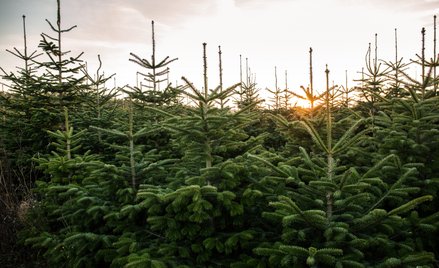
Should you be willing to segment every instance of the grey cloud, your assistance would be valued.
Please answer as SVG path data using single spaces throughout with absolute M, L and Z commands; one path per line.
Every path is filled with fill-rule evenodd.
M 215 12 L 216 6 L 215 1 L 211 0 L 193 0 L 189 1 L 185 0 L 160 0 L 162 1 L 150 0 L 145 1 L 139 0 L 134 0 L 130 2 L 130 7 L 139 9 L 143 14 L 147 15 L 151 18 L 162 19 L 167 22 L 178 22 L 179 20 L 191 15 L 200 15 L 204 14 L 207 15 L 210 13 Z
M 61 2 L 62 24 L 66 27 L 74 25 L 78 25 L 78 29 L 75 29 L 75 37 L 87 39 L 113 39 L 131 41 L 134 35 L 138 34 L 143 29 L 149 28 L 149 22 L 154 19 L 157 23 L 172 26 L 177 26 L 183 22 L 188 18 L 195 16 L 208 15 L 216 12 L 216 0 L 125 0 L 65 0 Z M 19 0 L 0 0 L 0 34 L 11 33 L 15 33 L 17 29 L 10 29 L 10 25 L 15 19 L 20 28 L 21 14 L 27 14 L 38 19 L 38 23 L 30 25 L 32 27 L 38 27 L 40 32 L 50 31 L 45 21 L 46 18 L 54 22 L 56 15 L 56 0 L 41 0 L 37 1 Z
M 77 10 L 86 13 L 101 14 L 105 15 L 109 9 L 114 11 L 118 9 L 128 8 L 139 12 L 148 19 L 153 19 L 162 21 L 162 23 L 176 23 L 188 16 L 206 14 L 215 11 L 215 0 L 193 0 L 189 1 L 185 0 L 136 0 L 97 0 L 93 1 L 87 0 L 78 0 L 76 1 L 68 1 L 66 4 L 70 10 Z M 107 18 L 110 20 L 114 20 L 118 18 Z
M 97 0 L 93 1 L 87 0 L 78 0 L 76 1 L 66 1 L 64 9 L 67 16 L 71 22 L 79 26 L 74 37 L 86 40 L 96 40 L 122 42 L 136 42 L 140 39 L 144 40 L 141 36 L 145 35 L 150 32 L 150 24 L 151 20 L 155 20 L 158 25 L 163 24 L 172 27 L 177 27 L 188 18 L 195 16 L 208 15 L 216 11 L 215 0 L 193 0 L 189 1 L 183 0 L 148 0 L 144 1 L 138 0 Z
M 44 17 L 45 19 L 51 13 L 50 6 L 55 1 L 51 0 L 32 1 L 20 0 L 0 0 L 0 35 L 3 35 L 11 33 L 16 33 L 17 30 L 21 30 L 21 16 L 26 15 L 28 21 L 30 26 L 29 28 L 40 27 L 45 25 Z

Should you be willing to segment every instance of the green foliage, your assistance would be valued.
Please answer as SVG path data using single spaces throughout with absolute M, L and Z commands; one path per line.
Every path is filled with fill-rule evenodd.
M 129 54 L 133 57 L 129 60 L 148 70 L 147 74 L 140 72 L 136 73 L 144 79 L 142 79 L 146 84 L 137 81 L 135 87 L 128 87 L 128 89 L 124 90 L 127 94 L 141 106 L 148 105 L 158 106 L 169 105 L 177 102 L 179 90 L 178 92 L 179 87 L 173 87 L 167 78 L 163 78 L 169 74 L 169 64 L 177 60 L 177 58 L 169 59 L 169 55 L 162 60 L 156 61 L 156 52 L 154 20 L 152 23 L 152 43 L 153 51 L 152 49 L 151 61 L 140 57 L 133 53 Z M 161 90 L 160 85 L 164 82 L 166 82 L 166 87 Z
M 57 24 L 48 23 L 57 36 L 42 35 L 40 47 L 49 59 L 34 66 L 36 54 L 14 52 L 26 65 L 17 74 L 2 72 L 12 84 L 11 92 L 2 95 L 1 145 L 16 167 L 37 163 L 39 172 L 33 191 L 33 207 L 25 212 L 26 225 L 20 235 L 21 243 L 35 249 L 49 267 L 355 267 L 430 267 L 437 264 L 439 216 L 438 208 L 438 98 L 435 91 L 437 79 L 428 71 L 419 83 L 404 73 L 404 65 L 398 62 L 383 71 L 377 59 L 372 60 L 370 47 L 366 56 L 368 72 L 362 80 L 362 98 L 357 106 L 349 106 L 347 95 L 341 104 L 338 86 L 329 87 L 329 70 L 326 68 L 327 88 L 321 95 L 315 95 L 312 83 L 312 68 L 310 64 L 310 88 L 301 87 L 306 96 L 295 95 L 310 101 L 312 109 L 282 109 L 281 93 L 285 93 L 285 105 L 293 94 L 275 87 L 274 111 L 260 110 L 255 80 L 247 74 L 247 80 L 224 89 L 221 81 L 219 87 L 210 90 L 207 80 L 206 44 L 204 44 L 204 84 L 201 91 L 183 77 L 186 86 L 173 89 L 165 77 L 171 60 L 155 61 L 154 26 L 152 60 L 143 59 L 133 54 L 131 60 L 149 71 L 143 77 L 152 87 L 142 86 L 107 89 L 104 84 L 113 76 L 106 77 L 100 72 L 101 62 L 94 78 L 80 63 L 79 56 L 67 58 L 61 48 L 61 34 L 72 29 L 62 30 L 59 13 Z M 226 102 L 238 93 L 238 108 L 226 107 Z M 179 94 L 185 96 L 194 104 L 185 106 L 177 103 Z M 116 98 L 121 90 L 128 94 L 128 99 Z M 421 59 L 422 68 L 436 66 Z M 325 103 L 314 106 L 319 99 Z M 163 91 L 159 86 L 166 81 Z
M 413 219 L 408 213 L 433 200 L 433 195 L 420 195 L 421 188 L 417 187 L 420 174 L 415 163 L 405 161 L 394 154 L 386 155 L 380 154 L 381 159 L 363 171 L 347 163 L 341 165 L 341 156 L 349 150 L 368 142 L 366 134 L 374 132 L 365 128 L 357 130 L 368 121 L 361 119 L 356 121 L 339 138 L 334 140 L 329 95 L 326 94 L 326 139 L 322 137 L 310 121 L 305 120 L 302 124 L 314 141 L 320 153 L 309 154 L 304 148 L 300 148 L 301 157 L 285 161 L 287 165 L 281 162 L 277 166 L 260 157 L 251 157 L 270 167 L 276 175 L 292 182 L 291 187 L 285 187 L 283 194 L 269 204 L 275 209 L 262 214 L 268 220 L 282 224 L 282 239 L 272 244 L 258 247 L 253 251 L 258 255 L 262 256 L 271 266 L 296 267 L 314 266 L 335 267 L 396 267 L 415 256 L 419 256 L 418 264 L 432 264 L 434 260 L 432 253 L 415 243 L 417 230 L 412 223 L 419 224 L 420 218 Z M 283 117 L 273 117 L 279 125 L 287 127 L 290 125 Z M 329 254 L 317 254 L 320 250 Z M 431 229 L 438 230 L 430 224 Z M 410 261 L 404 263 L 409 266 Z
M 98 55 L 99 66 L 94 75 L 90 74 L 86 68 L 80 69 L 86 78 L 85 84 L 87 84 L 82 97 L 83 101 L 78 108 L 73 122 L 78 129 L 87 129 L 90 125 L 102 128 L 108 128 L 112 126 L 112 123 L 117 117 L 119 110 L 120 103 L 114 101 L 121 89 L 115 87 L 111 89 L 107 89 L 105 85 L 114 75 L 106 77 L 102 72 L 101 74 L 102 63 L 100 55 Z M 102 152 L 106 149 L 103 145 L 104 141 L 103 133 L 100 131 L 87 131 L 87 140 L 83 141 L 84 148 L 92 150 L 95 152 Z

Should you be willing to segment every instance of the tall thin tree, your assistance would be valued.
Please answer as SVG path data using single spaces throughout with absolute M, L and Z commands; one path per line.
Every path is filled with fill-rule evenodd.
M 314 96 L 313 85 L 313 77 L 312 60 L 312 54 L 313 50 L 312 47 L 310 47 L 309 52 L 309 66 L 310 72 L 309 70 L 310 82 L 310 95 L 313 96 Z M 314 107 L 314 102 L 312 99 L 311 104 L 311 109 L 315 108 Z
M 437 78 L 436 69 L 439 59 L 436 50 L 437 45 L 437 41 L 436 36 L 437 38 L 437 31 L 436 33 L 437 28 L 436 23 L 437 16 L 435 14 L 434 17 L 434 38 L 433 51 L 434 65 L 433 69 L 434 85 L 434 93 L 436 96 L 438 83 Z
M 175 97 L 176 93 L 169 81 L 169 64 L 179 59 L 177 58 L 170 59 L 168 55 L 162 60 L 157 61 L 156 52 L 156 45 L 154 21 L 151 22 L 152 34 L 152 51 L 151 60 L 144 59 L 133 53 L 129 54 L 133 57 L 128 60 L 139 65 L 148 71 L 148 73 L 138 72 L 136 74 L 136 87 L 128 87 L 129 90 L 124 91 L 134 100 L 138 100 L 145 104 L 150 104 L 161 105 L 169 102 Z M 139 86 L 138 76 L 141 76 L 147 83 L 146 85 L 141 82 Z M 160 85 L 164 82 L 166 82 L 166 86 L 164 90 L 160 90 Z M 142 90 L 144 85 L 148 90 Z
M 218 46 L 219 65 L 219 81 L 220 93 L 224 92 L 223 91 L 223 76 L 222 59 L 222 55 L 221 46 Z M 224 109 L 225 104 L 226 100 L 222 98 L 220 100 L 220 108 L 223 109 Z
M 422 38 L 422 42 L 421 59 L 422 83 L 424 85 L 426 80 L 425 73 L 426 62 L 425 61 L 425 35 L 426 31 L 424 26 L 421 31 Z M 421 94 L 423 100 L 425 96 L 425 84 L 421 89 Z

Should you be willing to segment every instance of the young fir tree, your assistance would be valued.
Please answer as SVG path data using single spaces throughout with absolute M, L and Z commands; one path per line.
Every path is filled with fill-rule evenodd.
M 18 75 L 5 73 L 4 77 L 13 83 L 13 91 L 5 101 L 10 107 L 4 121 L 11 120 L 5 128 L 10 134 L 14 132 L 14 137 L 8 137 L 7 141 L 13 141 L 9 149 L 17 157 L 11 157 L 15 166 L 25 174 L 33 177 L 34 169 L 30 160 L 36 152 L 46 153 L 47 146 L 51 142 L 46 130 L 54 130 L 62 126 L 63 116 L 61 111 L 68 105 L 73 114 L 77 105 L 81 103 L 79 95 L 82 90 L 82 77 L 77 75 L 81 67 L 79 59 L 82 53 L 75 57 L 68 57 L 69 51 L 65 51 L 62 47 L 62 36 L 74 28 L 65 29 L 61 28 L 61 14 L 60 1 L 57 0 L 57 19 L 56 26 L 47 20 L 50 27 L 55 33 L 54 37 L 43 32 L 39 46 L 43 51 L 43 55 L 47 56 L 47 61 L 43 61 L 35 52 L 29 54 L 23 16 L 24 39 L 25 45 L 24 53 L 20 53 L 16 48 L 12 53 L 24 61 L 24 67 L 20 70 Z
M 64 130 L 50 133 L 56 139 L 55 150 L 51 155 L 37 158 L 41 168 L 52 178 L 48 181 L 39 181 L 35 190 L 38 198 L 38 203 L 29 216 L 33 218 L 32 223 L 22 234 L 25 243 L 41 250 L 42 255 L 50 266 L 83 267 L 120 267 L 117 262 L 126 252 L 120 248 L 121 242 L 134 235 L 148 239 L 148 232 L 143 223 L 136 218 L 130 210 L 135 200 L 135 191 L 127 178 L 125 169 L 118 166 L 97 161 L 97 157 L 89 154 L 78 154 L 81 133 L 74 133 L 73 128 L 69 126 L 67 115 Z M 130 253 L 137 250 L 136 246 L 131 246 Z M 161 165 L 157 164 L 156 169 Z
M 42 88 L 35 82 L 38 78 L 36 74 L 37 68 L 34 62 L 39 55 L 36 51 L 30 53 L 28 49 L 25 15 L 22 16 L 24 48 L 23 52 L 14 47 L 14 50 L 6 50 L 10 53 L 15 56 L 23 62 L 23 66 L 18 68 L 17 73 L 9 73 L 2 68 L 0 68 L 3 74 L 1 77 L 10 83 L 8 91 L 0 95 L 0 101 L 2 108 L 0 112 L 1 117 L 0 126 L 3 159 L 7 159 L 12 173 L 19 174 L 33 179 L 35 175 L 30 159 L 36 151 L 39 151 L 47 145 L 47 140 L 46 133 L 42 129 L 53 124 L 53 118 L 42 117 L 39 111 L 47 105 L 41 100 Z
M 144 213 L 135 203 L 137 183 L 154 182 L 168 175 L 166 164 L 174 160 L 156 161 L 156 152 L 150 151 L 144 153 L 141 146 L 135 144 L 146 129 L 134 132 L 132 114 L 129 121 L 128 129 L 125 133 L 121 131 L 96 128 L 104 133 L 121 137 L 127 142 L 127 146 L 119 145 L 114 164 L 109 164 L 97 160 L 97 156 L 88 153 L 80 154 L 80 141 L 85 131 L 75 133 L 69 123 L 67 112 L 63 131 L 48 132 L 55 140 L 55 151 L 50 155 L 36 158 L 40 168 L 48 175 L 50 181 L 39 181 L 35 190 L 38 201 L 36 208 L 32 210 L 30 217 L 35 217 L 35 221 L 30 221 L 32 223 L 22 234 L 24 242 L 40 250 L 47 262 L 52 266 L 83 267 L 120 267 L 119 262 L 125 258 L 124 242 L 130 237 L 138 237 L 140 242 L 151 239 L 148 229 L 143 221 Z M 129 253 L 137 252 L 138 247 L 132 244 Z
M 39 67 L 42 69 L 43 73 L 39 78 L 38 82 L 42 88 L 46 100 L 48 105 L 46 109 L 48 113 L 56 114 L 65 107 L 69 107 L 70 112 L 75 112 L 75 107 L 82 102 L 80 96 L 83 90 L 85 76 L 81 75 L 80 71 L 82 67 L 82 60 L 79 59 L 83 54 L 83 52 L 75 56 L 67 56 L 71 52 L 63 48 L 63 38 L 64 34 L 69 32 L 78 26 L 75 25 L 69 28 L 63 29 L 61 21 L 61 11 L 60 0 L 57 0 L 57 19 L 55 25 L 46 19 L 46 20 L 54 34 L 54 36 L 44 33 L 41 34 L 41 40 L 39 46 L 48 60 L 43 62 L 38 62 Z M 60 123 L 62 126 L 62 115 L 60 115 Z
M 25 220 L 22 211 L 27 207 L 32 205 L 32 186 L 39 173 L 30 159 L 34 155 L 35 151 L 44 148 L 47 144 L 46 133 L 39 128 L 45 126 L 39 122 L 46 122 L 37 116 L 35 111 L 39 89 L 33 82 L 36 78 L 36 68 L 32 61 L 39 57 L 36 51 L 31 52 L 28 47 L 28 43 L 26 31 L 26 17 L 22 15 L 23 39 L 23 51 L 15 47 L 11 50 L 6 50 L 20 61 L 16 71 L 8 72 L 0 67 L 1 92 L 0 97 L 0 212 L 1 216 L 0 225 L 0 260 L 0 266 L 13 266 L 18 263 L 32 263 L 36 265 L 41 265 L 33 260 L 34 251 L 17 243 L 17 235 Z
M 282 91 L 278 86 L 277 72 L 277 68 L 275 65 L 275 73 L 274 71 L 275 77 L 275 85 L 273 90 L 267 88 L 267 91 L 272 94 L 272 105 L 270 105 L 274 111 L 279 111 L 281 107 L 281 100 L 282 96 L 281 95 Z
M 282 107 L 283 109 L 288 111 L 292 106 L 291 99 L 292 101 L 292 96 L 294 96 L 288 87 L 288 74 L 286 69 L 285 71 L 285 89 L 283 90 L 282 101 L 283 106 Z M 293 106 L 295 106 L 294 104 Z
M 221 46 L 218 46 L 219 65 L 219 93 L 221 94 L 223 91 L 223 74 L 222 59 L 222 55 Z M 226 96 L 222 96 L 219 100 L 219 104 L 221 109 L 224 109 L 226 106 L 226 104 L 229 100 L 224 97 Z
M 102 63 L 100 55 L 98 55 L 99 64 L 95 74 L 91 75 L 85 67 L 81 70 L 86 77 L 86 83 L 87 87 L 84 91 L 84 99 L 80 107 L 75 123 L 79 128 L 84 129 L 92 125 L 102 128 L 110 128 L 112 123 L 117 115 L 119 105 L 115 98 L 118 96 L 120 89 L 115 87 L 108 89 L 105 84 L 116 75 L 114 74 L 106 77 L 102 71 L 101 73 Z M 88 149 L 92 148 L 94 152 L 99 152 L 104 150 L 103 145 L 104 139 L 101 131 L 91 131 L 88 133 L 89 139 L 82 144 Z
M 246 110 L 252 107 L 248 107 L 234 114 L 227 110 L 219 110 L 214 105 L 216 101 L 226 96 L 230 96 L 239 84 L 236 84 L 220 92 L 220 86 L 210 92 L 208 86 L 206 48 L 206 44 L 203 44 L 204 54 L 203 53 L 204 69 L 204 86 L 201 92 L 190 82 L 185 77 L 181 77 L 187 85 L 186 87 L 190 92 L 181 90 L 181 93 L 186 95 L 195 103 L 196 107 L 187 107 L 187 110 L 183 116 L 175 116 L 171 114 L 154 109 L 151 111 L 158 111 L 169 118 L 162 124 L 165 128 L 178 134 L 175 142 L 177 146 L 184 149 L 183 161 L 187 161 L 188 169 L 194 174 L 199 174 L 200 169 L 205 168 L 210 168 L 218 162 L 222 162 L 226 160 L 231 156 L 227 155 L 236 148 L 238 149 L 242 140 L 248 138 L 243 133 L 232 127 L 234 122 L 242 121 L 241 125 L 247 123 L 249 115 L 244 115 Z
M 242 75 L 242 65 L 241 54 L 240 56 L 240 86 L 236 88 L 235 93 L 240 97 L 236 101 L 237 106 L 241 109 L 248 106 L 253 106 L 258 109 L 257 103 L 258 104 L 264 101 L 259 98 L 259 90 L 257 87 L 256 79 L 256 75 L 251 73 L 251 70 L 248 64 L 248 58 L 246 58 L 246 64 L 245 79 L 243 82 Z
M 390 68 L 388 67 L 383 68 L 383 64 L 379 62 L 378 55 L 378 37 L 375 33 L 375 40 L 374 50 L 373 54 L 370 42 L 368 49 L 366 53 L 365 61 L 366 65 L 366 72 L 362 72 L 362 78 L 360 81 L 362 84 L 362 86 L 358 88 L 360 92 L 361 96 L 361 100 L 360 104 L 364 109 L 366 114 L 374 116 L 378 111 L 377 105 L 379 101 L 379 96 L 390 94 L 385 90 L 387 85 Z
M 309 72 L 310 82 L 309 87 L 300 86 L 302 87 L 300 87 L 305 95 L 302 95 L 291 92 L 291 94 L 297 97 L 297 98 L 309 101 L 310 105 L 311 111 L 313 111 L 315 106 L 316 101 L 320 100 L 324 97 L 324 93 L 320 95 L 315 95 L 314 88 L 313 80 L 312 53 L 313 52 L 312 48 L 310 48 L 309 53 L 310 54 L 309 59 L 310 57 L 309 64 Z
M 401 94 L 409 97 L 399 98 L 384 97 L 380 98 L 380 106 L 381 113 L 376 116 L 375 124 L 376 128 L 375 143 L 379 145 L 380 154 L 386 154 L 391 153 L 396 155 L 400 158 L 402 163 L 417 163 L 419 175 L 417 180 L 412 182 L 413 185 L 420 188 L 422 193 L 437 196 L 439 188 L 439 182 L 436 175 L 439 171 L 438 146 L 438 101 L 435 95 L 435 82 L 433 73 L 434 63 L 433 58 L 431 61 L 417 62 L 421 67 L 426 66 L 425 77 L 421 77 L 421 81 L 409 76 L 404 70 L 400 70 L 400 74 L 402 78 L 398 81 L 401 85 Z M 438 222 L 435 221 L 436 228 L 427 233 L 422 231 L 417 232 L 418 241 L 422 241 L 423 248 L 434 251 L 437 255 L 437 242 L 432 237 L 432 233 L 437 234 Z M 437 199 L 428 206 L 424 206 L 418 212 L 421 218 L 436 212 L 437 204 Z M 437 220 L 432 217 L 432 221 Z
M 395 57 L 394 62 L 390 61 L 391 62 L 385 62 L 386 66 L 391 69 L 386 75 L 388 76 L 390 84 L 388 88 L 384 93 L 384 97 L 388 98 L 392 98 L 403 97 L 407 96 L 406 92 L 402 88 L 403 86 L 402 81 L 405 80 L 402 73 L 407 71 L 409 65 L 403 62 L 403 58 L 398 58 L 398 39 L 397 30 L 395 27 Z
M 81 168 L 78 162 L 84 162 L 81 155 L 78 159 L 75 155 L 81 147 L 80 138 L 83 134 L 84 130 L 74 134 L 74 129 L 70 125 L 68 112 L 67 108 L 64 108 L 64 117 L 65 119 L 63 127 L 64 131 L 58 130 L 56 132 L 48 131 L 48 134 L 56 140 L 50 144 L 55 147 L 50 156 L 40 156 L 40 154 L 34 159 L 39 165 L 39 169 L 43 169 L 45 173 L 50 174 L 50 182 L 53 182 L 61 184 L 68 184 L 77 180 L 73 170 L 79 168 L 78 172 L 81 173 L 80 168 Z M 83 155 L 87 160 L 88 152 Z
M 310 111 L 312 112 L 314 108 L 314 102 L 318 100 L 319 97 L 313 95 L 313 90 L 307 89 L 301 87 L 304 91 L 306 95 L 306 98 L 289 90 L 288 88 L 287 75 L 287 71 L 285 71 L 285 87 L 286 88 L 282 89 L 278 86 L 277 69 L 275 66 L 275 84 L 276 90 L 267 90 L 273 95 L 272 100 L 273 105 L 270 107 L 274 107 L 274 110 L 284 115 L 289 116 L 291 111 L 290 112 L 291 103 L 290 103 L 293 96 L 310 101 L 311 109 Z M 310 69 L 311 76 L 310 74 L 311 79 L 310 80 L 312 85 L 312 66 Z
M 240 83 L 239 87 L 236 88 L 235 93 L 237 96 L 238 94 L 238 100 L 236 100 L 236 102 L 238 105 L 239 107 L 239 103 L 242 103 L 244 98 L 245 91 L 243 89 L 243 79 L 242 62 L 242 55 L 239 55 L 239 59 L 240 73 Z M 246 63 L 248 63 L 248 59 L 246 57 Z M 246 67 L 246 71 L 248 70 Z
M 355 99 L 352 95 L 351 93 L 355 92 L 357 88 L 353 87 L 349 87 L 348 80 L 348 72 L 349 71 L 345 70 L 345 82 L 344 86 L 341 86 L 340 89 L 340 93 L 342 98 L 341 103 L 342 107 L 348 108 L 352 105 L 351 104 Z
M 150 113 L 146 108 L 148 106 L 157 106 L 162 107 L 166 106 L 170 111 L 179 110 L 180 106 L 178 105 L 179 99 L 179 86 L 174 87 L 169 81 L 169 64 L 177 60 L 177 58 L 171 59 L 168 56 L 161 60 L 157 60 L 156 49 L 155 27 L 154 21 L 152 21 L 152 54 L 150 60 L 142 58 L 133 53 L 129 54 L 133 57 L 129 60 L 135 63 L 142 67 L 145 71 L 137 72 L 137 77 L 142 81 L 136 81 L 137 85 L 135 87 L 127 86 L 123 91 L 128 94 L 134 105 L 133 110 L 133 116 L 134 128 L 140 129 L 155 124 L 163 119 L 162 115 Z M 147 151 L 159 148 L 165 149 L 169 144 L 169 135 L 168 131 L 162 129 L 151 132 L 141 138 L 141 141 L 145 146 L 144 150 Z M 174 158 L 172 148 L 167 147 L 167 158 Z
M 95 126 L 90 127 L 96 131 L 107 134 L 107 135 L 116 137 L 119 142 L 118 144 L 110 144 L 108 145 L 116 150 L 116 158 L 115 164 L 120 165 L 120 170 L 124 172 L 125 176 L 130 183 L 133 189 L 137 189 L 139 184 L 149 182 L 145 177 L 145 174 L 151 171 L 151 163 L 155 167 L 174 161 L 171 159 L 166 160 L 159 163 L 155 163 L 159 160 L 159 148 L 156 148 L 148 150 L 144 144 L 140 144 L 139 140 L 145 136 L 156 131 L 152 126 L 146 126 L 136 131 L 135 128 L 133 112 L 133 104 L 131 100 L 129 100 L 128 115 L 128 121 L 126 125 L 120 120 L 119 125 L 123 126 L 119 129 L 107 129 Z
M 439 64 L 439 57 L 437 53 L 437 21 L 437 17 L 438 16 L 434 15 L 433 20 L 434 29 L 433 46 L 433 57 L 434 63 L 433 70 L 434 88 L 434 92 L 436 96 L 437 93 L 438 85 L 439 83 L 437 75 L 437 67 Z
M 96 229 L 102 217 L 101 210 L 92 209 L 86 205 L 94 205 L 99 202 L 103 205 L 96 193 L 92 194 L 93 187 L 86 189 L 86 182 L 91 172 L 96 169 L 96 157 L 88 152 L 84 154 L 79 153 L 81 137 L 84 132 L 75 133 L 73 128 L 70 124 L 67 109 L 65 109 L 65 121 L 62 129 L 55 132 L 49 131 L 49 135 L 55 140 L 52 144 L 54 149 L 50 155 L 40 155 L 34 159 L 39 165 L 38 167 L 47 175 L 48 179 L 44 178 L 36 182 L 35 195 L 37 199 L 36 205 L 27 216 L 29 225 L 23 230 L 21 235 L 24 243 L 40 250 L 48 264 L 52 266 L 66 265 L 70 267 L 85 267 L 94 259 L 89 253 L 94 249 L 96 245 L 102 243 L 108 245 L 109 240 L 95 240 L 96 244 L 92 244 L 94 236 L 91 232 L 100 232 Z M 75 245 L 71 242 L 78 238 L 83 238 L 82 242 Z
M 364 171 L 360 168 L 341 163 L 340 156 L 354 149 L 369 130 L 359 130 L 365 119 L 356 120 L 351 127 L 337 141 L 333 137 L 333 116 L 330 103 L 329 72 L 326 68 L 327 82 L 327 89 L 325 98 L 326 138 L 322 137 L 308 120 L 300 122 L 321 150 L 322 154 L 310 154 L 301 147 L 301 157 L 289 159 L 275 166 L 261 157 L 251 156 L 255 159 L 270 166 L 278 177 L 278 181 L 284 181 L 285 189 L 276 201 L 270 203 L 274 210 L 266 212 L 262 215 L 274 223 L 273 228 L 282 228 L 282 234 L 277 242 L 261 246 L 253 251 L 264 258 L 269 266 L 293 267 L 392 267 L 422 265 L 428 265 L 434 262 L 434 256 L 415 243 L 413 231 L 419 228 L 426 230 L 434 228 L 435 214 L 429 218 L 418 218 L 414 209 L 422 203 L 432 200 L 432 195 L 413 195 L 421 190 L 411 183 L 417 179 L 418 171 L 412 163 L 402 163 L 395 154 L 382 155 L 381 159 Z M 290 124 L 279 116 L 277 121 L 285 126 Z
M 129 90 L 124 90 L 133 100 L 138 102 L 143 105 L 154 105 L 161 106 L 165 104 L 170 104 L 176 101 L 177 97 L 177 90 L 169 82 L 168 76 L 169 74 L 169 64 L 177 60 L 177 58 L 169 59 L 169 55 L 159 62 L 156 58 L 156 43 L 155 36 L 154 21 L 152 21 L 152 51 L 151 60 L 143 59 L 132 52 L 129 54 L 133 57 L 129 60 L 135 63 L 146 69 L 148 72 L 147 74 L 140 72 L 137 73 L 144 78 L 142 79 L 148 84 L 144 85 L 142 82 L 134 87 L 128 87 Z M 159 88 L 165 81 L 166 84 L 164 89 Z M 145 86 L 146 90 L 143 90 Z
M 125 237 L 117 243 L 121 251 L 133 244 L 139 246 L 137 251 L 124 251 L 127 255 L 116 260 L 120 265 L 135 266 L 147 265 L 191 267 L 228 266 L 248 261 L 258 264 L 258 261 L 251 258 L 253 245 L 264 238 L 264 233 L 258 225 L 260 208 L 264 207 L 263 199 L 258 199 L 262 192 L 251 188 L 252 177 L 259 177 L 253 165 L 247 165 L 241 155 L 259 143 L 257 139 L 249 137 L 240 129 L 251 121 L 251 117 L 243 110 L 236 112 L 215 108 L 214 104 L 225 94 L 230 95 L 238 84 L 224 90 L 220 93 L 218 88 L 209 92 L 207 77 L 207 61 L 204 43 L 204 90 L 199 92 L 186 78 L 182 78 L 187 84 L 190 92 L 183 92 L 192 99 L 196 106 L 187 108 L 186 114 L 176 116 L 154 108 L 148 109 L 169 117 L 161 123 L 162 127 L 172 131 L 175 149 L 181 150 L 183 156 L 180 162 L 176 162 L 173 168 L 178 170 L 167 185 L 142 184 L 137 195 L 138 204 L 126 207 L 125 211 L 143 217 L 149 229 L 148 240 L 138 236 Z

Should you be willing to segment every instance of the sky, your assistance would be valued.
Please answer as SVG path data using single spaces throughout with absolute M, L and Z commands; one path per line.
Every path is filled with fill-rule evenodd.
M 394 30 L 398 28 L 398 54 L 407 62 L 421 51 L 421 28 L 426 27 L 426 57 L 433 57 L 433 15 L 439 14 L 439 0 L 256 0 L 85 0 L 61 1 L 62 24 L 65 29 L 77 24 L 75 29 L 63 35 L 64 48 L 72 51 L 71 56 L 84 52 L 83 60 L 87 62 L 90 73 L 97 68 L 97 55 L 100 54 L 106 74 L 116 73 L 116 86 L 122 86 L 126 84 L 135 85 L 137 71 L 145 72 L 141 67 L 130 61 L 130 51 L 143 58 L 150 59 L 152 51 L 151 36 L 151 21 L 155 20 L 156 46 L 157 59 L 162 59 L 167 56 L 179 59 L 170 64 L 170 79 L 173 83 L 184 84 L 180 77 L 184 76 L 201 89 L 203 82 L 202 43 L 207 42 L 209 88 L 216 88 L 219 80 L 218 55 L 218 46 L 221 45 L 224 86 L 229 86 L 240 81 L 239 55 L 242 55 L 244 67 L 247 57 L 251 72 L 255 74 L 258 88 L 274 88 L 275 80 L 274 71 L 276 65 L 279 87 L 285 87 L 285 70 L 288 71 L 288 87 L 299 94 L 301 85 L 309 85 L 309 48 L 313 47 L 314 88 L 322 93 L 325 86 L 325 64 L 329 66 L 330 80 L 337 84 L 345 84 L 346 70 L 348 75 L 348 86 L 353 86 L 360 75 L 369 43 L 374 41 L 374 35 L 378 33 L 378 58 L 389 61 L 394 59 Z M 29 51 L 37 50 L 41 32 L 51 33 L 45 18 L 56 23 L 56 0 L 0 0 L 0 66 L 9 71 L 14 71 L 14 67 L 22 63 L 5 49 L 23 49 L 22 15 L 26 15 L 26 19 Z

